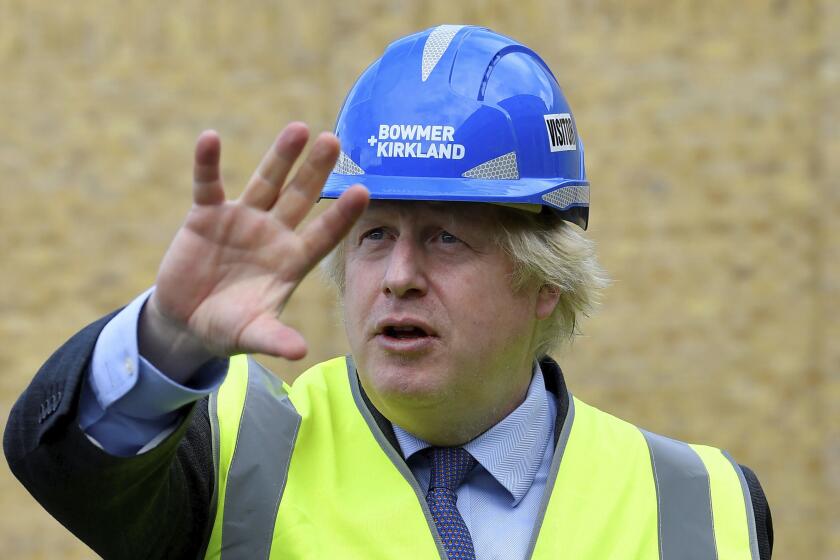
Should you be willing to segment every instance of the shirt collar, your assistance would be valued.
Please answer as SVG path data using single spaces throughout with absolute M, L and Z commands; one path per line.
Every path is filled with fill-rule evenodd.
M 552 429 L 554 420 L 551 416 L 546 388 L 539 365 L 535 364 L 534 373 L 524 401 L 506 417 L 483 434 L 463 446 L 512 496 L 514 507 L 523 498 L 532 484 L 541 464 L 547 446 L 552 438 Z M 394 424 L 393 429 L 405 459 L 432 445 Z

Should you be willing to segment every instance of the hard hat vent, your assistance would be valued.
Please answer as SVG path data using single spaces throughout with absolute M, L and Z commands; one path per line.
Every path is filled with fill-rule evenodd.
M 422 61 L 422 81 L 426 81 L 431 72 L 439 61 L 454 37 L 460 29 L 464 27 L 463 25 L 440 25 L 433 30 L 429 35 L 424 46 Z
M 364 171 L 346 154 L 342 150 L 332 172 L 343 175 L 363 175 Z
M 575 185 L 560 188 L 542 195 L 542 199 L 549 204 L 563 210 L 575 205 L 589 205 L 589 186 Z
M 499 180 L 506 179 L 515 180 L 519 179 L 519 174 L 517 165 L 516 152 L 510 152 L 496 158 L 489 160 L 470 169 L 461 175 L 466 178 L 494 179 Z

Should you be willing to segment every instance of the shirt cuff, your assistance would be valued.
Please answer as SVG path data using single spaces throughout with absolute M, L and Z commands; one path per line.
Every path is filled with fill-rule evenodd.
M 143 307 L 155 288 L 151 288 L 135 299 L 108 322 L 101 332 L 95 345 L 91 365 L 91 387 L 98 403 L 103 410 L 109 408 L 113 402 L 120 398 L 134 387 L 138 379 L 139 360 L 137 339 L 139 318 Z
M 81 393 L 79 412 L 79 424 L 86 434 L 111 453 L 124 456 L 144 451 L 176 428 L 182 417 L 177 411 L 184 406 L 196 401 L 216 390 L 226 376 L 229 359 L 213 359 L 204 364 L 191 376 L 187 384 L 180 384 L 174 381 L 138 353 L 138 322 L 143 306 L 155 288 L 151 288 L 142 294 L 111 319 L 101 332 L 94 349 L 91 365 Z
M 155 288 L 150 288 L 134 300 L 113 318 L 102 330 L 95 346 L 91 368 L 91 387 L 98 403 L 104 411 L 115 405 L 120 412 L 138 418 L 149 419 L 169 413 L 214 391 L 223 381 L 227 371 L 228 359 L 212 359 L 201 366 L 190 378 L 189 382 L 183 385 L 174 381 L 138 353 L 138 323 L 142 309 Z

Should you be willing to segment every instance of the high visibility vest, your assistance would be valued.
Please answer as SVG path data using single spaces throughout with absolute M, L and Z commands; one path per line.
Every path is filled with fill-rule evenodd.
M 248 357 L 232 357 L 226 380 L 209 401 L 216 477 L 216 514 L 205 558 L 238 559 L 447 559 L 419 484 L 398 451 L 388 441 L 364 401 L 351 359 L 337 358 L 312 367 L 289 387 Z M 570 396 L 527 557 L 537 559 L 602 560 L 606 559 L 759 560 L 750 492 L 740 469 L 726 453 L 714 448 L 684 443 L 647 432 L 584 403 Z

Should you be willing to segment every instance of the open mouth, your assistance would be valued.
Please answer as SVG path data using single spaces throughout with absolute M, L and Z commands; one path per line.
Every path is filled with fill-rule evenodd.
M 388 326 L 383 329 L 383 334 L 388 337 L 399 339 L 415 339 L 429 336 L 429 334 L 422 328 L 414 326 Z

